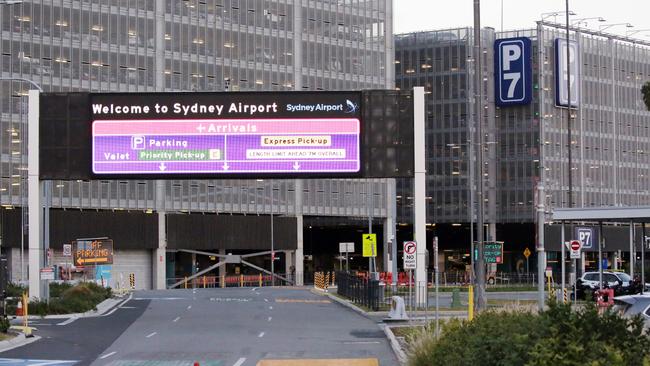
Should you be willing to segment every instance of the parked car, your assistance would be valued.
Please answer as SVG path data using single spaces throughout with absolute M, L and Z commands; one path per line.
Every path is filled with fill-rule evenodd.
M 614 289 L 615 295 L 625 295 L 639 292 L 640 288 L 635 281 L 632 280 L 630 276 L 622 272 L 603 272 L 603 287 Z M 600 276 L 599 272 L 585 272 L 577 281 L 576 285 L 577 291 L 577 298 L 581 299 L 588 298 L 587 294 L 593 294 L 594 291 L 600 288 Z
M 617 297 L 614 298 L 614 311 L 618 311 L 623 317 L 632 317 L 640 314 L 644 319 L 646 328 L 650 328 L 650 294 L 645 294 L 643 295 L 629 295 Z

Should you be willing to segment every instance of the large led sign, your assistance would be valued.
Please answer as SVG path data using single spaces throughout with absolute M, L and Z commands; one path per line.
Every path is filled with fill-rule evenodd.
M 361 131 L 360 94 L 352 92 L 319 92 L 312 93 L 223 93 L 91 94 L 92 146 L 92 173 L 98 176 L 201 175 L 248 174 L 354 174 L 361 171 Z

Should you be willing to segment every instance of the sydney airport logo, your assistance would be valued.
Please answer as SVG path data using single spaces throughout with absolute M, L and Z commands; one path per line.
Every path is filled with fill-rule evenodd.
M 287 104 L 285 109 L 289 112 L 300 112 L 304 111 L 313 112 L 317 111 L 332 112 L 341 112 L 350 114 L 356 112 L 359 108 L 357 104 L 347 99 L 344 104 L 326 104 L 322 103 L 314 104 Z

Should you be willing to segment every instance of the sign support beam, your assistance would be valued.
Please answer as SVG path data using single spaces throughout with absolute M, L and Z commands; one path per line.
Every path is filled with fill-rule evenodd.
M 28 193 L 28 204 L 29 226 L 28 236 L 29 248 L 29 297 L 34 299 L 39 300 L 45 296 L 42 290 L 42 284 L 40 280 L 40 268 L 43 263 L 43 254 L 42 241 L 43 237 L 42 218 L 42 191 L 43 185 L 39 178 L 39 111 L 40 107 L 39 103 L 40 93 L 38 90 L 29 90 L 28 95 Z
M 414 172 L 415 176 L 414 181 L 414 211 L 415 215 L 414 224 L 414 241 L 418 242 L 416 258 L 415 283 L 416 288 L 415 292 L 416 302 L 416 306 L 424 306 L 427 294 L 427 278 L 425 262 L 426 248 L 426 176 L 425 153 L 425 108 L 424 87 L 413 87 L 414 119 L 414 161 L 415 167 Z

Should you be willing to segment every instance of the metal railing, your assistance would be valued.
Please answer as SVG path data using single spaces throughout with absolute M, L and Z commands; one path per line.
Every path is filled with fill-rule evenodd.
M 346 272 L 337 272 L 336 277 L 337 293 L 349 299 L 354 303 L 358 305 L 361 305 L 374 311 L 379 311 L 383 293 L 380 288 L 380 281 L 362 277 Z

